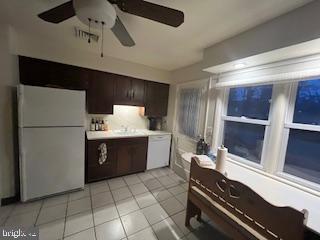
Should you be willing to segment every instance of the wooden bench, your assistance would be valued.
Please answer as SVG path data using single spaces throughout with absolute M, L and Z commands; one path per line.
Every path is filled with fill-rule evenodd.
M 190 225 L 190 218 L 197 216 L 197 220 L 201 221 L 201 212 L 204 212 L 212 220 L 219 230 L 233 239 L 240 240 L 254 239 L 265 240 L 303 240 L 305 228 L 304 224 L 305 214 L 290 207 L 278 207 L 271 204 L 264 199 L 249 187 L 239 182 L 228 179 L 224 175 L 213 169 L 203 168 L 199 166 L 193 157 L 191 161 L 190 178 L 188 194 L 187 210 L 185 223 L 186 227 Z

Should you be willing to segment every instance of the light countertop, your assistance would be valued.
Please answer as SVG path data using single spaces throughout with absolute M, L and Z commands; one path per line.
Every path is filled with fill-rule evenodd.
M 122 130 L 118 130 L 100 131 L 88 131 L 86 132 L 88 141 L 89 140 L 109 139 L 124 138 L 145 137 L 151 136 L 162 135 L 171 135 L 171 133 L 170 132 L 160 131 L 153 131 L 145 129 L 138 129 L 136 130 L 129 130 L 126 132 Z

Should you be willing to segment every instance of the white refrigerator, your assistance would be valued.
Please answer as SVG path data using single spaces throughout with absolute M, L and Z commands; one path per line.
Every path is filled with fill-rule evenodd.
M 21 190 L 21 200 L 26 201 L 60 193 L 84 187 L 85 143 L 85 91 L 78 91 L 19 85 L 18 90 L 19 141 L 20 182 Z

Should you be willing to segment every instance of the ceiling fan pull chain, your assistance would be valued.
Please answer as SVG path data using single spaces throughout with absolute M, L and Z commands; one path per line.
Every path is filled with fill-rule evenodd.
M 89 22 L 89 34 L 88 43 L 92 42 L 91 41 L 91 18 L 88 18 Z
M 101 56 L 103 59 L 104 55 L 103 53 L 104 47 L 104 24 L 106 23 L 102 22 L 101 21 L 102 31 L 101 29 L 102 34 L 101 47 Z

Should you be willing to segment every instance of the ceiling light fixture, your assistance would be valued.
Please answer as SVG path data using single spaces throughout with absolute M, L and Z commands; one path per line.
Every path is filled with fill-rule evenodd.
M 236 63 L 234 66 L 235 69 L 241 69 L 247 66 L 247 64 L 245 63 L 239 62 L 241 63 Z
M 73 6 L 76 13 L 76 15 L 80 21 L 84 24 L 88 26 L 90 23 L 92 28 L 96 29 L 100 29 L 102 21 L 103 23 L 104 21 L 104 27 L 108 28 L 112 28 L 115 24 L 116 18 L 116 12 L 114 7 L 109 1 L 103 0 L 73 0 Z

